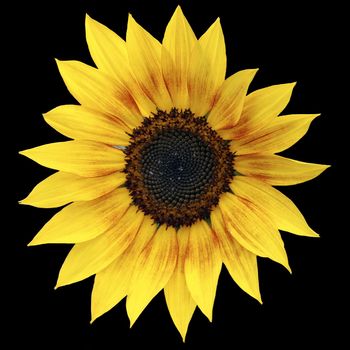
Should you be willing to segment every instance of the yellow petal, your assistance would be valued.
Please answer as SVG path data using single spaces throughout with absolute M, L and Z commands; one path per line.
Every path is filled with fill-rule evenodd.
M 155 111 L 155 106 L 142 91 L 135 78 L 131 72 L 127 50 L 125 41 L 112 31 L 105 26 L 94 20 L 87 15 L 86 18 L 86 37 L 90 53 L 95 63 L 99 69 L 121 82 L 124 86 L 134 98 L 142 114 L 147 115 Z
M 225 227 L 220 208 L 216 207 L 211 213 L 211 224 L 219 240 L 220 244 L 221 257 L 231 276 L 241 289 L 262 303 L 259 287 L 259 283 L 257 263 L 257 256 L 243 247 L 234 239 L 232 235 L 227 232 Z
M 126 174 L 118 172 L 105 176 L 94 178 L 81 177 L 73 174 L 61 172 L 57 172 L 39 183 L 26 198 L 19 203 L 42 208 L 49 208 L 58 207 L 74 201 L 87 201 L 95 199 L 104 195 L 110 192 L 118 187 L 126 181 Z
M 75 202 L 65 207 L 48 221 L 44 226 L 28 245 L 36 245 L 50 243 L 76 243 L 91 240 L 104 232 L 116 224 L 126 211 L 131 202 L 128 190 L 124 188 L 120 188 L 104 196 L 94 200 L 86 202 Z
M 234 140 L 242 138 L 242 137 L 262 128 L 272 122 L 274 118 L 278 116 L 282 112 L 289 102 L 295 83 L 291 83 L 285 84 L 276 85 L 254 91 L 246 97 L 239 123 L 234 128 L 218 133 L 226 139 L 234 139 Z
M 185 263 L 185 275 L 188 288 L 195 302 L 204 314 L 205 314 L 211 322 L 212 319 L 212 311 L 215 298 L 217 284 L 222 264 L 220 257 L 219 247 L 217 239 L 208 224 L 203 220 L 193 224 L 190 228 L 190 233 L 188 243 L 188 248 Z
M 215 104 L 214 105 L 208 116 L 208 121 L 215 130 L 231 128 L 237 124 L 240 118 L 244 102 L 248 88 L 257 71 L 256 69 L 249 69 L 240 71 L 230 76 L 222 85 L 217 95 Z
M 287 255 L 285 251 L 283 242 L 279 233 L 276 227 L 267 215 L 252 203 L 239 197 L 226 192 L 221 197 L 219 204 L 227 231 L 244 247 L 256 255 L 269 258 L 283 265 L 290 271 Z
M 166 228 L 162 224 L 152 239 L 139 256 L 134 266 L 134 271 L 130 283 L 130 291 L 128 294 L 126 306 L 131 325 L 131 327 L 147 305 L 166 284 L 169 280 L 174 271 L 176 265 L 178 254 L 178 247 L 175 228 L 171 227 Z
M 214 103 L 216 95 L 225 78 L 226 66 L 226 56 L 224 39 L 219 19 L 218 19 L 199 40 L 197 44 L 194 45 L 192 50 L 188 73 L 188 88 L 190 107 L 192 111 L 198 116 L 205 116 L 210 110 Z
M 252 202 L 262 210 L 266 211 L 279 229 L 299 235 L 313 237 L 318 237 L 318 234 L 313 231 L 308 225 L 301 213 L 292 201 L 278 190 L 259 180 L 243 176 L 235 176 L 230 186 L 230 187 L 235 194 L 239 196 L 247 199 Z
M 95 177 L 110 174 L 116 171 L 123 169 L 125 164 L 123 151 L 103 144 L 90 141 L 67 141 L 65 142 L 58 142 L 40 146 L 19 152 L 21 154 L 46 167 L 71 173 L 85 177 Z
M 175 11 L 167 27 L 164 35 L 161 60 L 164 79 L 171 96 L 173 103 L 173 105 L 180 109 L 184 109 L 189 108 L 189 104 L 187 86 L 187 74 L 192 48 L 196 44 L 197 40 L 179 5 Z
M 205 56 L 203 48 L 197 43 L 194 47 L 191 53 L 191 59 L 188 72 L 188 84 L 189 102 L 191 110 L 196 116 L 205 116 L 209 111 L 213 105 L 218 88 L 216 79 L 214 72 L 211 68 L 208 57 Z
M 279 156 L 275 155 L 261 154 L 249 154 L 235 157 L 235 169 L 241 174 L 254 177 L 272 185 L 280 186 L 298 184 L 312 179 L 316 177 L 329 167 L 328 165 L 324 165 L 311 163 L 307 163 Z
M 75 244 L 66 258 L 61 268 L 57 283 L 56 288 L 65 285 L 77 282 L 97 273 L 109 265 L 126 250 L 134 239 L 141 224 L 144 216 L 142 212 L 137 210 L 137 207 L 131 205 L 116 224 L 104 233 L 93 239 L 88 241 Z
M 85 107 L 76 105 L 62 105 L 44 114 L 45 121 L 56 130 L 67 137 L 78 140 L 89 140 L 103 143 L 111 145 L 120 145 L 125 146 L 129 143 L 130 136 L 125 132 L 130 130 L 117 123 L 116 119 L 110 116 L 97 111 L 95 111 Z
M 91 18 L 89 15 L 86 15 L 86 20 L 85 24 L 86 28 L 86 38 L 90 53 L 97 67 L 101 70 L 116 78 L 119 78 L 120 74 L 128 68 L 128 56 L 126 48 L 125 41 L 112 31 L 105 26 Z
M 126 296 L 129 289 L 129 282 L 134 269 L 135 262 L 141 252 L 151 239 L 155 232 L 157 227 L 149 216 L 144 216 L 144 219 L 134 240 L 126 251 L 118 257 L 107 267 L 96 274 L 92 295 L 91 306 L 92 321 L 108 311 L 118 303 Z
M 224 37 L 219 17 L 200 38 L 199 43 L 203 51 L 203 54 L 207 57 L 213 77 L 215 77 L 214 84 L 216 88 L 220 87 L 225 80 L 226 70 L 226 51 Z
M 127 50 L 131 68 L 145 94 L 154 102 L 157 107 L 163 110 L 168 110 L 172 107 L 172 102 L 164 81 L 163 79 L 161 65 L 161 44 L 151 35 L 138 24 L 136 22 L 130 14 L 129 16 L 126 39 Z
M 195 310 L 196 305 L 188 289 L 185 278 L 184 265 L 187 249 L 189 235 L 190 231 L 189 227 L 181 227 L 177 232 L 177 237 L 179 249 L 179 254 L 176 267 L 172 276 L 164 288 L 165 297 L 170 314 L 175 325 L 182 337 L 183 341 L 185 341 L 185 339 L 189 323 Z
M 100 71 L 92 67 L 77 61 L 60 61 L 56 60 L 61 75 L 70 93 L 76 98 L 79 103 L 86 107 L 114 116 L 117 121 L 131 129 L 138 126 L 142 119 L 141 114 L 133 98 L 123 85 L 116 80 L 109 77 Z
M 311 114 L 307 115 L 290 115 L 274 118 L 270 125 L 258 130 L 243 138 L 232 142 L 230 147 L 232 152 L 237 154 L 262 153 L 278 153 L 292 146 L 305 135 L 312 121 L 319 115 L 317 114 Z

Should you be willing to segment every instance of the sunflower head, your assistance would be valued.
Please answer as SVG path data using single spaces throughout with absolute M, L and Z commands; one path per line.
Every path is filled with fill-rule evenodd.
M 212 208 L 217 205 L 221 194 L 226 191 L 230 191 L 229 186 L 234 174 L 233 163 L 234 158 L 229 148 L 229 143 L 221 138 L 209 125 L 205 117 L 196 117 L 190 110 L 180 111 L 174 108 L 168 113 L 160 110 L 150 118 L 145 118 L 140 127 L 133 130 L 130 142 L 124 151 L 126 158 L 126 165 L 124 171 L 127 175 L 126 185 L 133 199 L 132 203 L 139 207 L 146 215 L 150 215 L 157 224 L 171 226 L 178 228 L 182 226 L 190 226 L 199 220 L 208 219 Z
M 198 39 L 178 6 L 167 27 L 161 44 L 129 15 L 126 41 L 90 17 L 86 16 L 86 34 L 88 46 L 97 69 L 76 61 L 56 61 L 66 86 L 80 104 L 59 106 L 44 115 L 46 122 L 72 140 L 45 145 L 19 152 L 42 165 L 58 171 L 37 185 L 21 203 L 46 208 L 65 206 L 43 227 L 30 244 L 74 243 L 60 271 L 57 286 L 67 285 L 95 275 L 91 307 L 93 321 L 126 297 L 126 308 L 132 325 L 154 296 L 164 289 L 167 305 L 173 321 L 184 339 L 192 316 L 197 306 L 211 320 L 218 279 L 223 262 L 236 283 L 247 293 L 261 302 L 257 268 L 257 256 L 271 259 L 290 270 L 279 229 L 303 236 L 317 237 L 293 202 L 272 186 L 294 185 L 317 177 L 328 166 L 302 162 L 276 155 L 298 141 L 307 131 L 316 114 L 281 115 L 291 96 L 295 83 L 275 85 L 248 93 L 248 88 L 257 70 L 251 69 L 240 71 L 226 78 L 226 57 L 224 37 L 219 19 Z

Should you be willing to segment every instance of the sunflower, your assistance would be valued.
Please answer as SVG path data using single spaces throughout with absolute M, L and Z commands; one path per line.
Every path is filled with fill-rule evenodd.
M 328 166 L 297 161 L 276 154 L 290 147 L 304 135 L 317 114 L 280 115 L 290 99 L 295 83 L 276 85 L 246 93 L 257 69 L 241 70 L 226 79 L 226 57 L 224 37 L 219 19 L 198 39 L 178 6 L 166 28 L 162 44 L 158 41 L 129 16 L 125 41 L 113 32 L 87 15 L 86 20 L 86 34 L 88 46 L 97 69 L 76 61 L 57 61 L 59 70 L 68 89 L 80 105 L 62 105 L 44 114 L 45 122 L 72 140 L 39 146 L 20 153 L 42 165 L 58 171 L 38 184 L 21 203 L 43 208 L 66 206 L 47 223 L 29 244 L 64 243 L 74 244 L 59 273 L 57 287 L 72 284 L 95 274 L 91 305 L 92 322 L 126 297 L 126 309 L 132 325 L 151 300 L 163 289 L 171 317 L 184 341 L 190 320 L 197 306 L 210 321 L 220 272 L 223 262 L 238 286 L 261 303 L 258 279 L 257 256 L 269 258 L 290 270 L 287 256 L 279 230 L 303 236 L 317 237 L 293 202 L 272 186 L 292 185 L 307 181 L 319 175 Z

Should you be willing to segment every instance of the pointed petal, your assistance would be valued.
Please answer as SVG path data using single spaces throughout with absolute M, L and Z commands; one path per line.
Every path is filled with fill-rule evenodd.
M 180 109 L 184 109 L 189 108 L 189 104 L 187 86 L 187 75 L 192 49 L 197 41 L 195 34 L 193 32 L 180 7 L 178 6 L 169 22 L 164 35 L 161 60 L 164 79 L 172 99 L 173 105 Z
M 92 295 L 91 306 L 92 321 L 108 311 L 122 300 L 126 295 L 129 289 L 129 285 L 132 273 L 133 273 L 135 262 L 143 249 L 144 249 L 151 239 L 156 231 L 157 227 L 149 216 L 145 216 L 138 232 L 134 240 L 126 251 L 118 257 L 107 267 L 96 274 Z
M 231 276 L 241 289 L 262 303 L 260 294 L 257 263 L 257 256 L 243 247 L 234 239 L 232 235 L 227 232 L 225 226 L 220 209 L 218 206 L 211 213 L 211 224 L 219 240 L 220 244 L 221 257 Z
M 329 167 L 328 165 L 324 165 L 311 163 L 307 163 L 279 156 L 275 155 L 261 154 L 250 154 L 248 155 L 243 155 L 235 157 L 235 169 L 241 174 L 259 179 L 271 185 L 281 186 L 301 183 L 312 179 L 316 177 Z
M 240 139 L 240 138 L 264 127 L 273 121 L 273 119 L 281 113 L 287 105 L 290 99 L 295 83 L 291 83 L 285 84 L 276 85 L 254 91 L 246 97 L 240 120 L 238 124 L 233 128 L 219 133 L 223 137 L 226 139 Z
M 196 116 L 205 116 L 210 110 L 213 105 L 217 91 L 219 87 L 217 84 L 217 78 L 211 68 L 208 57 L 205 56 L 203 48 L 197 43 L 194 47 L 191 53 L 191 59 L 188 72 L 188 84 L 189 102 L 191 110 Z
M 294 115 L 282 116 L 274 119 L 270 124 L 263 128 L 258 130 L 243 138 L 235 141 L 231 143 L 231 151 L 237 154 L 263 153 L 278 153 L 292 146 L 305 135 L 311 123 L 319 114 L 311 114 L 307 115 Z
M 238 243 L 256 255 L 269 258 L 281 264 L 290 271 L 287 255 L 284 248 L 284 244 L 277 229 L 269 217 L 262 211 L 252 203 L 239 197 L 226 192 L 221 197 L 219 205 L 221 210 L 226 229 Z
M 217 95 L 215 104 L 214 105 L 208 116 L 208 121 L 215 130 L 231 128 L 237 124 L 240 118 L 248 88 L 258 69 L 246 69 L 238 72 L 230 76 L 222 85 Z
M 157 107 L 163 110 L 168 110 L 172 107 L 172 102 L 164 81 L 163 79 L 161 65 L 161 44 L 135 21 L 131 15 L 129 16 L 126 39 L 127 50 L 131 68 L 145 94 L 154 102 Z
M 318 234 L 313 231 L 308 225 L 301 213 L 292 201 L 278 190 L 259 180 L 243 176 L 235 176 L 230 186 L 230 187 L 235 194 L 252 202 L 262 210 L 267 212 L 279 229 L 299 235 L 311 237 L 318 237 Z
M 44 119 L 49 125 L 62 134 L 70 138 L 78 140 L 87 140 L 94 141 L 111 145 L 120 145 L 125 146 L 129 143 L 130 136 L 125 132 L 130 130 L 117 123 L 116 119 L 110 116 L 79 105 L 62 105 L 44 114 Z
M 126 250 L 134 239 L 141 224 L 144 216 L 142 212 L 138 211 L 137 207 L 131 205 L 117 223 L 104 233 L 93 239 L 88 241 L 75 244 L 66 258 L 61 268 L 57 283 L 56 288 L 65 285 L 74 283 L 84 279 L 100 271 L 109 265 Z
M 56 60 L 61 75 L 69 91 L 78 102 L 84 106 L 114 116 L 118 122 L 130 128 L 137 127 L 142 120 L 141 114 L 133 98 L 123 85 L 116 80 L 110 78 L 99 70 L 77 61 L 60 61 Z
M 177 237 L 179 248 L 179 254 L 176 267 L 172 276 L 164 288 L 165 297 L 170 314 L 175 325 L 182 337 L 183 341 L 185 341 L 188 326 L 196 307 L 196 305 L 188 289 L 185 278 L 184 265 L 190 231 L 189 227 L 181 227 L 177 232 Z
M 19 152 L 21 154 L 46 167 L 71 173 L 85 177 L 95 177 L 110 174 L 116 171 L 123 169 L 125 164 L 124 159 L 124 153 L 120 150 L 103 144 L 90 141 L 67 141 L 53 143 L 40 146 Z
M 26 198 L 19 203 L 42 208 L 49 208 L 58 207 L 74 201 L 87 201 L 95 199 L 104 195 L 110 192 L 118 187 L 126 181 L 126 174 L 118 172 L 105 176 L 101 176 L 97 178 L 93 178 L 81 177 L 73 174 L 61 172 L 57 172 L 39 183 Z
M 134 98 L 142 114 L 147 115 L 155 111 L 155 106 L 147 97 L 143 92 L 132 73 L 130 68 L 128 55 L 125 41 L 112 31 L 105 26 L 94 20 L 87 15 L 86 18 L 86 37 L 90 53 L 95 63 L 100 70 L 111 76 L 123 84 L 123 85 Z
M 85 24 L 86 28 L 86 38 L 90 53 L 97 67 L 101 70 L 118 79 L 123 70 L 128 69 L 128 56 L 126 48 L 125 41 L 115 33 L 104 25 L 93 19 L 88 15 L 86 15 L 86 20 Z
M 188 288 L 195 302 L 201 310 L 208 318 L 211 322 L 212 318 L 212 311 L 215 298 L 216 290 L 217 285 L 222 263 L 220 257 L 219 247 L 217 239 L 208 224 L 203 220 L 193 224 L 190 228 L 190 233 L 188 243 L 188 248 L 185 263 L 185 277 Z
M 208 62 L 212 71 L 212 73 L 215 78 L 215 87 L 220 87 L 225 80 L 226 70 L 226 50 L 223 32 L 221 25 L 219 17 L 200 38 L 199 43 L 203 51 L 204 55 L 208 58 Z
M 44 226 L 28 245 L 36 245 L 50 243 L 76 243 L 90 240 L 103 233 L 118 222 L 125 212 L 131 203 L 128 190 L 124 188 L 120 188 L 104 196 L 94 200 L 86 202 L 76 202 L 65 207 L 48 221 Z
M 188 87 L 189 99 L 191 111 L 195 113 L 198 116 L 205 116 L 210 110 L 214 104 L 216 95 L 225 78 L 226 66 L 226 56 L 224 39 L 219 19 L 218 19 L 199 40 L 197 44 L 194 45 L 192 50 L 188 73 Z
M 169 280 L 174 271 L 176 265 L 178 254 L 178 248 L 175 228 L 171 227 L 166 228 L 162 224 L 152 239 L 139 256 L 134 266 L 134 271 L 130 283 L 130 291 L 128 294 L 126 306 L 131 325 L 131 327 L 136 320 L 148 304 L 164 287 Z
M 163 224 L 158 230 L 147 246 L 141 253 L 135 263 L 134 270 L 130 283 L 130 291 L 127 298 L 126 307 L 130 321 L 131 327 L 148 304 L 164 287 L 169 280 L 175 269 L 178 253 L 178 249 L 175 229 L 171 227 L 166 228 Z

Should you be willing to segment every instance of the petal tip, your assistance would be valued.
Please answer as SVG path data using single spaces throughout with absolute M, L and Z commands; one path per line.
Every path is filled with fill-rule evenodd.
M 62 60 L 60 60 L 56 58 L 54 58 L 56 64 L 60 73 L 61 73 L 61 69 L 62 70 L 64 65 L 64 61 Z
M 295 87 L 297 83 L 296 80 L 295 82 L 283 83 L 275 85 L 272 85 L 272 87 L 279 87 L 283 89 L 287 89 L 291 91 L 293 91 L 293 90 Z
M 217 17 L 215 21 L 212 24 L 210 28 L 211 29 L 215 31 L 217 31 L 215 32 L 220 34 L 218 35 L 223 35 L 223 31 L 222 29 L 220 17 Z
M 180 5 L 178 5 L 175 10 L 173 14 L 172 19 L 176 19 L 178 21 L 185 20 L 186 22 L 186 18 L 184 14 Z
M 20 205 L 36 206 L 33 204 L 36 202 L 32 202 L 29 197 L 29 196 L 19 201 L 18 202 L 19 206 Z
M 94 25 L 96 21 L 87 13 L 86 12 L 85 19 L 85 25 L 86 31 L 90 31 L 88 30 L 90 29 L 92 25 Z
M 133 17 L 133 16 L 129 11 L 128 16 L 128 25 L 130 21 L 130 24 L 132 22 L 136 22 L 134 18 Z
M 320 238 L 320 235 L 311 228 L 308 225 L 308 229 L 303 236 L 305 237 L 316 238 Z
M 74 61 L 70 60 L 60 60 L 56 58 L 54 58 L 58 68 L 61 74 L 62 74 L 62 70 L 66 68 L 71 68 L 68 66 L 72 66 L 69 64 Z
M 138 24 L 131 13 L 128 13 L 127 27 L 126 38 L 126 42 L 128 42 L 128 37 L 130 36 L 130 32 L 138 29 Z
M 294 82 L 292 82 L 288 84 L 291 88 L 293 90 L 295 87 L 297 83 L 296 81 Z
M 38 245 L 39 244 L 35 242 L 35 238 L 33 238 L 33 240 L 28 243 L 27 246 L 29 247 Z
M 211 324 L 212 322 L 212 317 L 213 311 L 212 309 L 210 310 L 209 311 L 207 307 L 205 308 L 202 307 L 198 305 L 198 306 L 201 311 L 206 317 Z
M 46 240 L 39 239 L 41 238 L 37 236 L 40 234 L 38 234 L 28 243 L 27 247 L 28 245 L 28 247 L 41 245 L 43 244 L 47 244 L 48 243 L 44 241 Z
M 136 320 L 137 319 L 131 319 L 129 315 L 129 328 L 131 329 L 134 324 Z
M 253 69 L 249 69 L 245 70 L 249 73 L 250 76 L 250 80 L 251 78 L 250 82 L 252 81 L 259 70 L 259 68 L 251 68 Z
M 180 5 L 177 5 L 176 10 L 175 8 L 174 14 L 183 14 L 183 13 L 182 9 Z
M 326 170 L 331 167 L 331 165 L 325 164 L 318 164 L 319 166 L 319 174 L 316 176 L 319 176 L 321 174 Z
M 31 151 L 33 149 L 27 149 L 25 150 L 17 152 L 19 153 L 19 155 L 26 157 L 30 159 L 33 159 L 32 156 L 33 155 Z
M 88 15 L 90 14 L 86 13 L 85 17 L 85 21 L 86 23 L 92 21 L 93 21 L 92 17 Z
M 70 283 L 70 281 L 66 279 L 66 281 L 63 279 L 65 279 L 62 273 L 62 269 L 64 265 L 62 265 L 61 270 L 57 279 L 56 285 L 55 285 L 54 289 L 56 290 L 61 287 L 72 283 L 71 281 Z
M 183 343 L 185 343 L 186 336 L 187 332 L 187 327 L 186 329 L 180 330 L 178 328 L 179 333 L 180 333 L 182 340 Z

